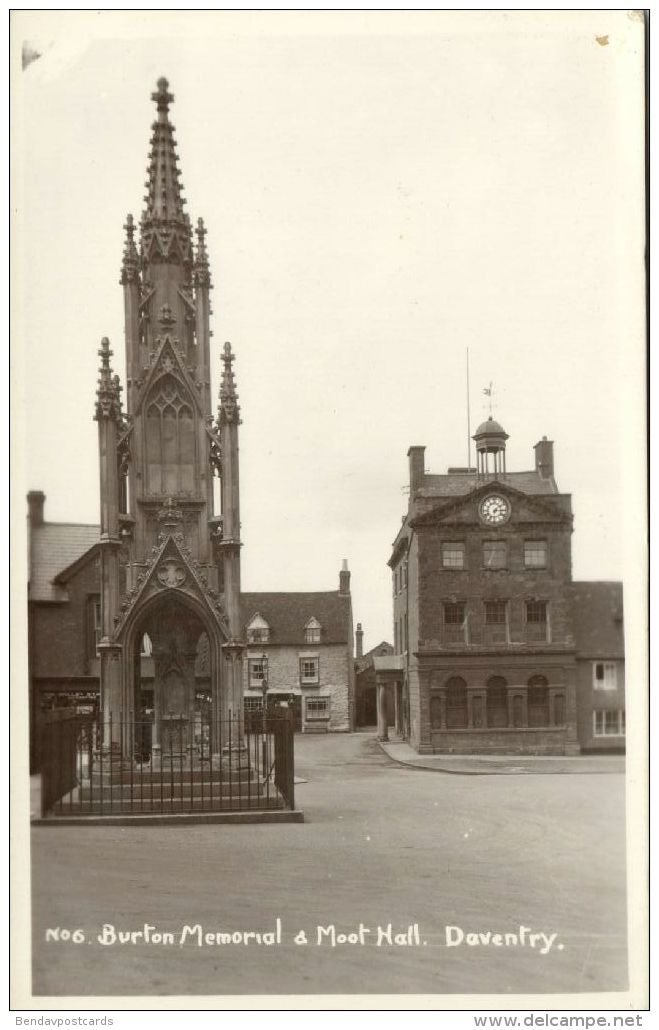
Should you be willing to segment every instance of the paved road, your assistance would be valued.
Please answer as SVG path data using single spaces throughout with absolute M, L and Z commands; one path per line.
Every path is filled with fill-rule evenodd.
M 412 769 L 392 763 L 368 734 L 297 738 L 298 805 L 305 811 L 305 824 L 177 827 L 33 827 L 33 876 L 34 994 L 96 995 L 352 993 L 502 993 L 625 990 L 626 984 L 624 849 L 624 779 L 623 775 L 499 776 L 463 777 Z M 204 933 L 272 930 L 281 918 L 282 944 L 197 944 L 196 932 L 180 944 L 182 927 L 202 925 Z M 125 931 L 141 931 L 146 923 L 174 936 L 175 944 L 99 944 L 104 923 Z M 86 943 L 44 942 L 45 929 L 57 927 L 83 928 Z M 329 932 L 317 945 L 318 926 L 357 936 L 362 923 L 361 943 L 332 944 Z M 447 947 L 446 925 L 483 936 Z M 377 943 L 379 925 L 386 935 L 390 927 L 406 944 Z M 295 933 L 304 929 L 309 944 L 294 944 Z M 529 945 L 529 932 L 547 934 Z

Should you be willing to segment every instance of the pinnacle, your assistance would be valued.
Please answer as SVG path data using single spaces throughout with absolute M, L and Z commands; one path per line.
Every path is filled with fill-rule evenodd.
M 225 342 L 222 355 L 223 369 L 220 390 L 220 407 L 218 417 L 219 424 L 238 423 L 240 411 L 238 404 L 238 396 L 236 390 L 232 364 L 235 359 L 230 342 Z
M 157 103 L 158 119 L 152 125 L 151 145 L 146 184 L 147 192 L 145 199 L 146 207 L 143 220 L 152 223 L 178 221 L 184 221 L 182 190 L 180 182 L 180 172 L 177 166 L 176 142 L 174 136 L 174 128 L 168 117 L 169 107 L 174 98 L 168 89 L 168 82 L 164 77 L 158 80 L 157 91 L 152 94 L 152 99 Z
M 97 420 L 101 418 L 111 418 L 119 423 L 122 417 L 120 393 L 122 389 L 118 375 L 114 375 L 110 363 L 110 358 L 113 354 L 107 337 L 103 337 L 101 341 L 101 347 L 98 353 L 101 359 L 97 392 L 97 399 L 95 416 Z

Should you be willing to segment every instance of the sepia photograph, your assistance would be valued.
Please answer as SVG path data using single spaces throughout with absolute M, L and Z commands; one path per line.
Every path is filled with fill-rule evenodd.
M 647 659 L 645 19 L 639 11 L 25 11 L 12 13 L 12 761 L 15 1009 L 271 1008 L 638 1009 L 647 1007 Z

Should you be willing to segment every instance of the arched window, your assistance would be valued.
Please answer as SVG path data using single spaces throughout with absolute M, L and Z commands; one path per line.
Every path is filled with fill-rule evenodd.
M 539 727 L 549 725 L 549 698 L 548 681 L 543 675 L 535 675 L 530 678 L 528 682 L 528 701 L 527 705 L 528 713 L 528 725 L 531 727 Z
M 195 440 L 192 405 L 182 384 L 170 373 L 159 378 L 153 388 L 148 401 L 145 425 L 147 464 L 147 493 L 162 495 L 190 494 L 194 492 Z
M 447 681 L 446 688 L 446 717 L 447 729 L 467 728 L 468 723 L 467 700 L 467 691 L 465 681 L 460 677 L 452 677 Z
M 508 700 L 507 683 L 506 679 L 500 676 L 491 676 L 487 682 L 487 723 L 488 727 L 508 727 Z

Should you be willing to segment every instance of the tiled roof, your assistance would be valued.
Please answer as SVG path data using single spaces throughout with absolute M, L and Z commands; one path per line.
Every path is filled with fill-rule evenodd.
M 242 593 L 241 598 L 241 616 L 244 629 L 257 612 L 263 617 L 270 628 L 269 643 L 305 645 L 304 627 L 311 617 L 315 617 L 321 625 L 321 643 L 348 643 L 348 623 L 347 614 L 350 597 L 334 592 L 292 593 L 287 592 L 269 593 Z
M 53 583 L 54 578 L 80 558 L 100 540 L 100 529 L 98 525 L 94 525 L 47 522 L 31 530 L 30 586 L 29 600 L 46 601 L 66 600 L 66 592 L 63 587 Z
M 357 658 L 355 663 L 357 671 L 362 671 L 366 668 L 373 665 L 373 657 L 391 655 L 395 652 L 392 645 L 385 641 L 381 641 L 380 643 L 365 653 L 361 658 Z
M 570 589 L 572 597 L 573 618 L 577 655 L 589 658 L 620 658 L 624 656 L 623 605 L 622 583 L 613 581 L 599 582 L 572 582 Z
M 488 478 L 469 473 L 449 473 L 437 475 L 426 474 L 424 478 L 424 484 L 416 493 L 421 497 L 427 497 L 462 496 L 483 485 Z M 555 481 L 551 478 L 544 478 L 534 471 L 503 473 L 496 476 L 497 482 L 508 483 L 512 487 L 524 493 L 531 494 L 554 494 L 558 493 Z M 491 476 L 492 481 L 496 478 Z

